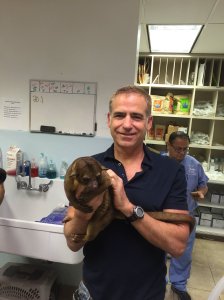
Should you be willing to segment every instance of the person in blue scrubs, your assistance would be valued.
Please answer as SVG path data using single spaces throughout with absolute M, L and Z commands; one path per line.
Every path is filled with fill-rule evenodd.
M 208 178 L 204 172 L 200 162 L 193 157 L 187 154 L 189 149 L 190 138 L 187 134 L 181 131 L 171 133 L 169 140 L 167 144 L 168 156 L 176 160 L 185 167 L 185 171 L 187 183 L 187 197 L 188 207 L 189 211 L 192 216 L 194 211 L 198 205 L 197 201 L 203 200 L 205 195 L 208 190 L 207 186 Z M 187 290 L 187 281 L 190 277 L 190 273 L 192 260 L 192 252 L 195 239 L 195 235 L 196 225 L 190 235 L 188 241 L 187 246 L 182 256 L 175 258 L 171 256 L 169 272 L 169 279 L 171 283 L 171 289 L 178 295 L 180 300 L 190 300 L 191 298 Z
M 157 211 L 188 215 L 187 204 L 187 188 L 184 168 L 178 162 L 150 151 L 144 144 L 145 132 L 150 129 L 152 121 L 150 114 L 151 106 L 150 96 L 141 87 L 129 86 L 118 89 L 110 100 L 107 121 L 114 143 L 105 151 L 92 156 L 108 169 L 114 193 L 113 201 L 115 208 L 123 214 L 123 219 L 114 219 L 105 229 L 101 231 L 95 239 L 87 242 L 82 238 L 85 234 L 89 223 L 95 212 L 103 202 L 103 194 L 95 197 L 89 203 L 94 211 L 88 214 L 78 210 L 71 206 L 68 209 L 67 221 L 64 226 L 64 232 L 68 247 L 73 251 L 78 251 L 83 247 L 84 260 L 83 265 L 83 279 L 74 295 L 74 299 L 91 300 L 164 300 L 166 288 L 166 253 L 170 252 L 175 257 L 180 256 L 184 251 L 189 234 L 189 226 L 184 222 L 177 224 L 166 223 L 153 218 L 146 212 Z

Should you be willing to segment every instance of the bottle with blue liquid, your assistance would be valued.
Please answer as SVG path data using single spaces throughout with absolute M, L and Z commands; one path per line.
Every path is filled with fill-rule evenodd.
M 46 177 L 50 179 L 55 179 L 57 176 L 56 167 L 52 160 L 51 159 L 49 165 L 47 169 Z
M 45 178 L 47 177 L 47 173 L 48 167 L 47 157 L 44 156 L 44 153 L 41 153 L 41 157 L 39 163 L 39 171 L 38 173 L 40 178 Z

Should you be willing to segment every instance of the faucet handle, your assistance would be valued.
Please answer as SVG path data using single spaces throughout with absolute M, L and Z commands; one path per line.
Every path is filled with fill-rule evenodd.
M 42 192 L 47 192 L 49 189 L 49 185 L 50 185 L 54 182 L 51 180 L 50 179 L 49 183 L 44 183 L 39 185 L 39 191 Z
M 27 183 L 24 181 L 17 181 L 17 189 L 27 189 Z

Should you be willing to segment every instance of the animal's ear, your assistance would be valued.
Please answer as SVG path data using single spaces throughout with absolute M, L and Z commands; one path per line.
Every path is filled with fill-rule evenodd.
M 102 170 L 106 171 L 110 169 L 103 167 L 102 166 Z

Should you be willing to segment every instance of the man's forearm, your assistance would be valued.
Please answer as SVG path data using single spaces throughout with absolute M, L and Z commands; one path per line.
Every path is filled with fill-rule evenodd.
M 89 221 L 92 216 L 92 214 L 86 214 L 74 209 L 73 207 L 69 207 L 67 215 L 65 219 L 64 229 L 64 233 L 67 243 L 68 247 L 73 251 L 75 251 L 75 252 L 79 250 L 83 247 L 85 243 L 84 238 L 86 234 Z

